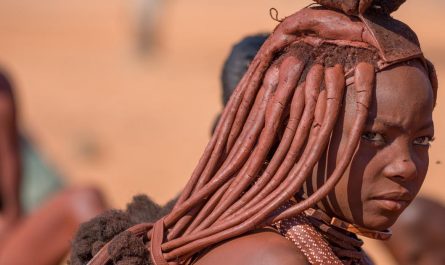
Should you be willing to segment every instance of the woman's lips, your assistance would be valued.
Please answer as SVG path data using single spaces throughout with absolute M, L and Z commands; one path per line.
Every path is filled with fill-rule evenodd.
M 379 206 L 380 208 L 385 209 L 391 211 L 400 211 L 406 208 L 413 198 L 410 193 L 406 192 L 398 193 L 400 192 L 392 192 L 394 193 L 390 193 L 373 197 L 372 200 L 376 202 Z
M 410 201 L 402 200 L 389 199 L 377 198 L 372 199 L 379 205 L 379 208 L 381 208 L 385 209 L 389 211 L 401 211 L 407 207 Z

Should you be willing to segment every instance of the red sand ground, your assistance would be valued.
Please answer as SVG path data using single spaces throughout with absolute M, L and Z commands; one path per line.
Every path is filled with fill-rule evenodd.
M 216 1 L 166 1 L 157 39 L 158 46 L 151 55 L 144 58 L 138 57 L 136 50 L 133 0 L 85 1 L 60 1 L 2 0 L 0 4 L 0 62 L 13 77 L 19 99 L 23 130 L 28 133 L 45 155 L 72 184 L 98 184 L 115 207 L 123 207 L 135 193 L 147 193 L 162 204 L 174 196 L 186 182 L 208 139 L 210 126 L 219 108 L 219 75 L 222 63 L 232 44 L 246 34 L 271 30 L 276 24 L 268 15 L 269 7 L 276 7 L 282 17 L 310 3 L 310 1 L 280 0 Z M 409 1 L 394 15 L 409 24 L 418 32 L 425 52 L 435 62 L 440 77 L 445 71 L 445 38 L 440 27 L 445 21 L 443 14 L 445 3 L 439 0 Z M 444 157 L 441 152 L 445 146 L 444 131 L 445 98 L 439 96 L 438 106 L 435 112 L 437 139 L 432 148 L 430 173 L 422 192 L 445 202 L 443 171 Z M 390 264 L 383 254 L 374 255 L 379 264 Z

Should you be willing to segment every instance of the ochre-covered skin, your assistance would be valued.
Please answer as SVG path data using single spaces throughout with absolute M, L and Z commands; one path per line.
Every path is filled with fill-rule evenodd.
M 335 188 L 330 197 L 342 214 L 336 213 L 340 218 L 363 227 L 371 228 L 377 230 L 383 230 L 389 227 L 394 223 L 401 212 L 417 194 L 424 180 L 428 166 L 428 146 L 412 143 L 419 137 L 427 136 L 432 137 L 434 133 L 432 115 L 434 99 L 430 82 L 424 68 L 417 62 L 413 62 L 408 65 L 401 65 L 393 66 L 377 73 L 376 86 L 373 103 L 370 107 L 364 133 L 364 138 L 351 162 L 351 166 L 345 171 L 345 176 Z M 356 116 L 356 109 L 346 104 L 344 114 L 340 119 L 344 121 L 342 129 L 337 128 L 338 133 L 334 132 L 331 144 L 332 148 L 328 154 L 328 165 L 334 168 L 341 156 L 335 159 L 336 154 L 348 147 L 347 138 L 351 137 L 348 132 L 351 128 L 348 121 Z M 391 204 L 383 199 L 396 199 L 402 201 L 397 204 Z M 393 102 L 404 102 L 397 105 Z M 370 134 L 378 131 L 378 135 Z
M 340 10 L 344 13 L 322 7 L 306 8 L 284 19 L 277 27 L 261 48 L 227 104 L 210 142 L 172 212 L 153 224 L 146 224 L 140 232 L 150 254 L 153 264 L 184 264 L 199 257 L 196 264 L 237 264 L 259 264 L 261 260 L 270 260 L 269 264 L 307 264 L 308 254 L 295 246 L 294 251 L 286 252 L 289 245 L 285 238 L 272 231 L 258 230 L 283 220 L 300 215 L 312 207 L 323 209 L 330 217 L 341 218 L 359 231 L 361 226 L 367 229 L 368 234 L 373 235 L 372 229 L 381 230 L 388 228 L 418 191 L 426 173 L 428 144 L 434 134 L 431 116 L 437 90 L 437 81 L 432 66 L 424 59 L 415 35 L 407 26 L 392 19 L 387 15 L 404 1 L 389 1 L 392 5 L 384 5 L 380 1 L 320 1 L 328 7 Z M 346 244 L 338 243 L 343 249 L 334 253 L 349 253 L 343 257 L 348 264 L 370 264 L 365 258 L 356 257 L 355 248 Z M 111 259 L 105 246 L 91 259 L 90 264 L 105 264 Z M 391 104 L 402 99 L 411 104 L 390 109 Z M 318 233 L 334 238 L 338 236 L 328 228 Z M 281 211 L 276 211 L 295 197 L 296 202 Z M 373 127 L 377 120 L 384 120 L 382 129 L 377 130 Z M 249 251 L 256 249 L 264 250 L 248 256 Z M 384 27 L 377 23 L 381 19 L 385 21 Z M 275 248 L 284 250 L 274 255 Z M 409 76 L 410 82 L 403 81 Z

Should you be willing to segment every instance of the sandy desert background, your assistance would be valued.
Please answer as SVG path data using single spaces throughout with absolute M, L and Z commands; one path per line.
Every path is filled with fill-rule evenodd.
M 246 35 L 272 30 L 277 23 L 269 17 L 269 8 L 276 7 L 281 18 L 311 3 L 309 0 L 265 0 L 226 1 L 184 0 L 116 0 L 62 1 L 0 0 L 0 66 L 7 71 L 15 86 L 19 104 L 21 130 L 32 142 L 40 154 L 62 177 L 65 185 L 98 185 L 114 207 L 124 207 L 135 193 L 146 193 L 162 204 L 178 193 L 187 180 L 209 137 L 211 125 L 220 108 L 220 70 L 232 44 Z M 445 24 L 445 2 L 440 0 L 411 1 L 406 3 L 394 16 L 406 22 L 419 34 L 425 54 L 436 64 L 440 83 L 444 83 L 445 65 L 445 35 L 441 27 Z M 439 88 L 439 100 L 435 111 L 436 139 L 431 150 L 430 170 L 422 192 L 445 203 L 444 179 L 445 121 L 445 100 Z M 373 256 L 379 264 L 391 264 L 384 253 L 376 252 L 377 244 L 371 241 Z

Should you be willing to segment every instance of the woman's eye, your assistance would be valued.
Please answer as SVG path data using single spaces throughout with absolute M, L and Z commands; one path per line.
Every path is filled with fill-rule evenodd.
M 385 143 L 385 140 L 382 134 L 374 132 L 366 132 L 362 134 L 362 138 L 368 141 L 369 141 L 377 143 Z
M 415 139 L 414 139 L 413 143 L 416 145 L 426 146 L 430 146 L 431 142 L 434 140 L 433 137 L 427 136 L 421 136 L 423 137 L 419 137 Z

